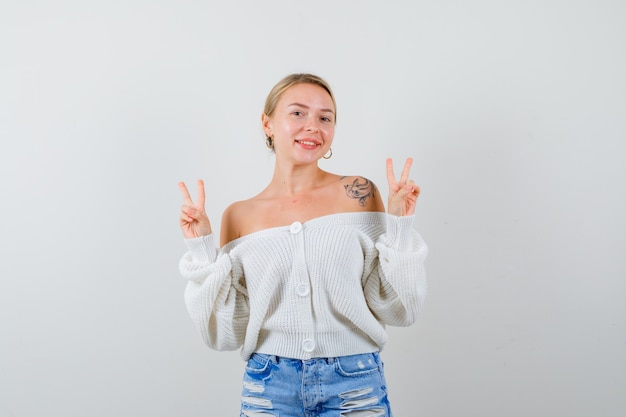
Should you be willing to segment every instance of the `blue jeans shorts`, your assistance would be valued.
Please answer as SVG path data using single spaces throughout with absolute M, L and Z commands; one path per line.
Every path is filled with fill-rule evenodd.
M 292 359 L 257 353 L 253 354 L 247 363 L 244 374 L 240 417 L 392 417 L 388 398 L 383 366 L 378 353 L 370 353 L 332 358 L 315 358 L 307 360 Z

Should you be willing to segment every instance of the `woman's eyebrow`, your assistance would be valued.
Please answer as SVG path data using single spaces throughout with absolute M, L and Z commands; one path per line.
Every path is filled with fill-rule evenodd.
M 296 102 L 289 104 L 288 107 L 295 106 L 301 107 L 306 109 L 310 109 L 310 107 L 304 104 Z M 325 112 L 329 112 L 334 114 L 334 111 L 331 109 L 322 108 L 324 109 L 320 109 L 320 111 Z

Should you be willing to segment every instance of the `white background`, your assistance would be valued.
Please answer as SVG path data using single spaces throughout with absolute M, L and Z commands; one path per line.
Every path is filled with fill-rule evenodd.
M 291 72 L 312 72 L 327 78 L 337 94 L 338 118 L 333 157 L 321 166 L 339 174 L 368 176 L 386 194 L 384 158 L 393 156 L 398 167 L 406 156 L 414 157 L 413 177 L 423 187 L 415 224 L 431 247 L 427 265 L 431 290 L 423 315 L 412 328 L 390 328 L 391 340 L 383 353 L 396 417 L 626 416 L 626 269 L 624 265 L 626 197 L 626 4 L 622 0 L 332 1 L 26 1 L 0 0 L 0 211 L 0 417 L 237 416 L 243 363 L 236 352 L 214 352 L 204 347 L 185 310 L 177 263 L 185 249 L 177 223 L 181 200 L 176 182 L 206 179 L 208 211 L 217 230 L 222 210 L 232 201 L 255 195 L 270 179 L 274 159 L 265 147 L 259 119 L 265 97 L 275 82 Z

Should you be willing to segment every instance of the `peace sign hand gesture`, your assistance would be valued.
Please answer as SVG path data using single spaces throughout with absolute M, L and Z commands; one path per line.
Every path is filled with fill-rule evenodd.
M 198 180 L 197 186 L 198 188 L 198 201 L 194 203 L 184 182 L 178 184 L 184 199 L 184 203 L 181 209 L 180 224 L 184 237 L 188 239 L 195 238 L 207 235 L 212 232 L 210 222 L 205 211 L 205 199 L 204 184 L 202 180 Z
M 389 186 L 388 209 L 388 213 L 397 216 L 406 216 L 413 215 L 415 211 L 416 202 L 420 192 L 420 189 L 413 180 L 409 179 L 409 172 L 413 161 L 412 158 L 407 158 L 399 181 L 397 181 L 393 170 L 393 163 L 391 158 L 387 158 L 386 162 L 387 178 Z

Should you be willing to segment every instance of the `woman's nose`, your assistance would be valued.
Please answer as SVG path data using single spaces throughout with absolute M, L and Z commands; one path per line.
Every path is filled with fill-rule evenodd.
M 318 130 L 318 126 L 315 120 L 313 119 L 307 119 L 305 126 L 305 130 L 308 131 L 316 131 Z

